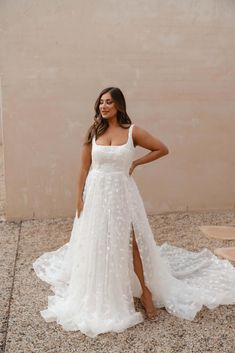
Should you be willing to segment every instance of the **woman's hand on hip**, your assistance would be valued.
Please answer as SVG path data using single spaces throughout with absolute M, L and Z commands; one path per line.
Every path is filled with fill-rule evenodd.
M 131 166 L 129 170 L 129 174 L 130 176 L 133 172 L 136 166 L 135 162 L 133 161 Z

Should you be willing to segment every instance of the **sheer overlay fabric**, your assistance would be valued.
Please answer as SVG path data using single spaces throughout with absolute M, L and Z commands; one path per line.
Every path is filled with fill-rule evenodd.
M 70 240 L 57 250 L 44 253 L 33 262 L 33 267 L 38 277 L 49 284 L 55 295 L 48 296 L 48 307 L 40 312 L 42 316 L 47 322 L 55 321 L 68 331 L 74 331 L 79 330 L 88 336 L 93 337 L 101 333 L 112 331 L 120 332 L 144 320 L 142 313 L 135 310 L 133 297 L 140 297 L 141 289 L 139 281 L 134 271 L 133 264 L 132 245 L 133 227 L 142 262 L 146 286 L 150 289 L 155 306 L 159 308 L 164 307 L 171 314 L 186 320 L 193 320 L 196 314 L 205 304 L 210 310 L 221 304 L 235 304 L 235 269 L 229 261 L 221 260 L 206 248 L 199 252 L 193 252 L 165 243 L 161 245 L 156 244 L 146 213 L 142 199 L 137 186 L 129 171 L 135 152 L 132 136 L 133 123 L 129 128 L 127 141 L 124 145 L 106 146 L 97 144 L 94 137 L 92 141 L 92 163 L 85 184 L 83 194 L 84 206 L 79 217 L 74 217 Z

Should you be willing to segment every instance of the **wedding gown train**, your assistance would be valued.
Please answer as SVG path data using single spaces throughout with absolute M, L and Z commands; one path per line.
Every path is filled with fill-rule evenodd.
M 193 320 L 196 314 L 205 304 L 210 310 L 221 304 L 235 304 L 235 269 L 228 260 L 222 260 L 215 256 L 212 252 L 205 248 L 199 252 L 194 252 L 165 243 L 157 246 L 153 236 L 141 196 L 133 177 L 129 175 L 129 169 L 134 158 L 135 150 L 132 137 L 133 123 L 129 128 L 127 141 L 124 145 L 106 146 L 97 144 L 94 137 L 92 141 L 92 164 L 86 179 L 83 194 L 84 206 L 78 218 L 75 214 L 70 240 L 57 250 L 44 253 L 33 262 L 33 267 L 38 277 L 49 284 L 55 295 L 48 296 L 48 307 L 40 312 L 42 316 L 47 322 L 55 321 L 66 330 L 79 330 L 90 337 L 94 337 L 100 333 L 111 331 L 120 332 L 144 320 L 142 313 L 135 310 L 133 297 L 141 297 L 141 287 L 133 268 L 132 245 L 133 227 L 143 266 L 144 276 L 147 287 L 151 290 L 154 304 L 159 308 L 165 308 L 169 313 L 183 319 Z

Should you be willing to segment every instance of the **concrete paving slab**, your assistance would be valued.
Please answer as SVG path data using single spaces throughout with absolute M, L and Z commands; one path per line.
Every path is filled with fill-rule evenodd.
M 220 258 L 229 260 L 234 262 L 235 260 L 235 247 L 228 247 L 224 248 L 225 247 L 221 248 L 217 248 L 214 250 L 214 254 L 218 256 Z
M 235 226 L 231 227 L 233 226 L 227 227 L 229 226 L 200 226 L 199 228 L 205 235 L 206 236 L 212 238 L 224 240 L 235 240 Z

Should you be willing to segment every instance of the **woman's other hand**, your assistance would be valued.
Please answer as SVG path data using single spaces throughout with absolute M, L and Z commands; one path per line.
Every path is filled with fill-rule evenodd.
M 83 200 L 79 200 L 77 204 L 76 215 L 77 213 L 77 217 L 78 219 L 83 208 L 84 204 Z

